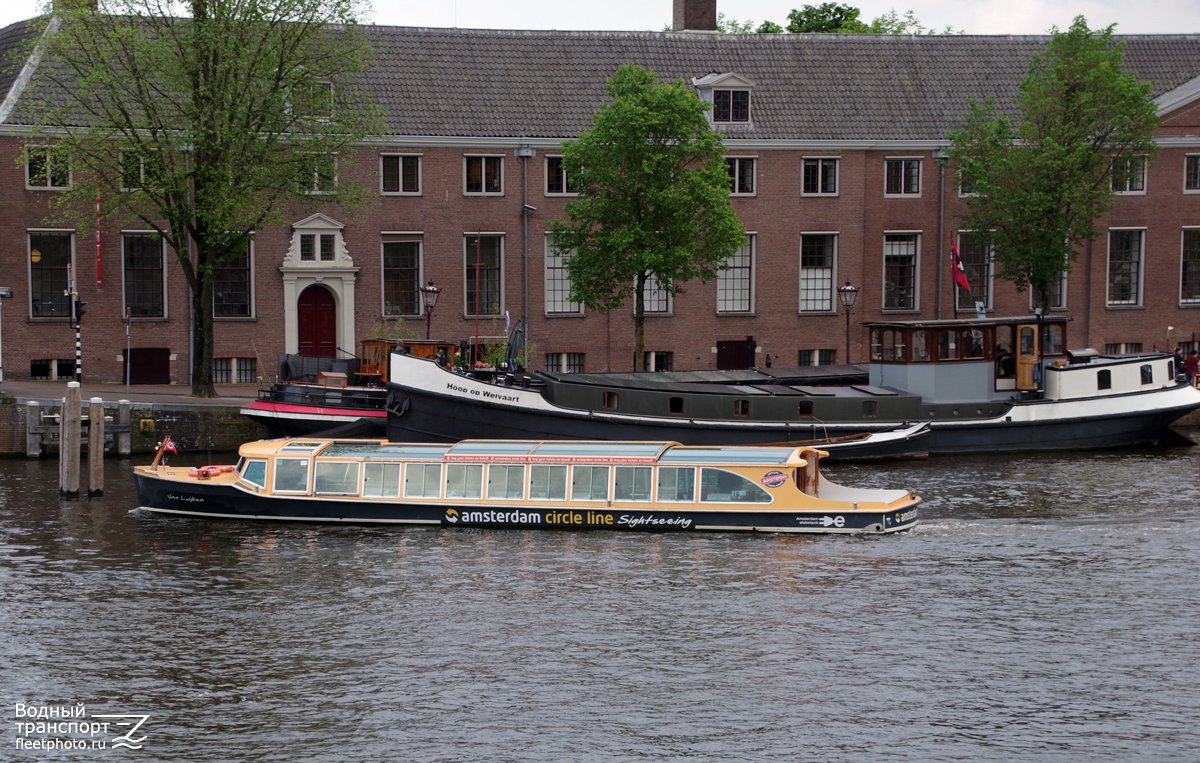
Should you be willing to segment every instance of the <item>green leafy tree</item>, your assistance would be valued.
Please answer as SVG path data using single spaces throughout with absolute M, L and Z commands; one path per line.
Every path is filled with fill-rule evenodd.
M 760 34 L 775 34 L 782 33 L 786 30 L 777 23 L 767 20 L 768 21 L 763 21 L 755 31 Z
M 35 120 L 73 164 L 74 189 L 60 198 L 53 213 L 80 226 L 93 218 L 97 197 L 109 221 L 134 222 L 157 232 L 174 251 L 192 292 L 192 395 L 215 397 L 212 379 L 214 267 L 245 252 L 252 233 L 325 203 L 356 204 L 365 190 L 337 178 L 337 154 L 367 134 L 378 132 L 378 111 L 357 87 L 371 59 L 368 34 L 357 26 L 358 0 L 191 0 L 163 3 L 153 0 L 108 0 L 100 13 L 85 2 L 60 2 L 41 39 L 45 60 L 30 88 Z
M 965 190 L 973 193 L 966 200 L 967 212 L 960 216 L 963 226 L 991 246 L 999 277 L 1013 282 L 1019 291 L 1030 289 L 1038 306 L 1047 308 L 1051 290 L 1075 260 L 1078 248 L 1097 237 L 1096 221 L 1113 207 L 1113 173 L 1132 173 L 1151 161 L 1156 151 L 1153 135 L 1158 123 L 1149 88 L 1123 67 L 1123 45 L 1114 41 L 1112 26 L 1092 32 L 1081 15 L 1065 33 L 1055 29 L 1044 53 L 1035 55 L 1019 88 L 1016 120 L 1000 113 L 995 101 L 972 102 L 963 127 L 949 132 L 953 145 L 949 153 Z
M 728 17 L 723 13 L 718 13 L 717 24 L 717 31 L 726 34 L 742 34 L 754 32 L 754 24 L 752 20 L 742 21 Z
M 793 9 L 788 15 L 787 31 L 793 33 L 829 33 L 850 32 L 865 33 L 870 31 L 869 27 L 859 20 L 860 9 L 844 4 L 827 2 L 817 6 L 805 5 L 798 9 Z
M 644 288 L 651 275 L 672 294 L 682 293 L 684 283 L 696 279 L 711 281 L 745 241 L 745 232 L 730 203 L 730 178 L 723 160 L 722 138 L 712 131 L 705 112 L 710 108 L 680 81 L 660 84 L 654 72 L 626 63 L 608 81 L 606 92 L 613 102 L 604 104 L 593 118 L 594 126 L 562 148 L 567 175 L 579 183 L 579 196 L 565 206 L 566 219 L 551 222 L 555 252 L 567 258 L 573 298 L 592 310 L 607 311 L 622 306 L 633 296 L 635 333 L 635 371 L 644 370 Z

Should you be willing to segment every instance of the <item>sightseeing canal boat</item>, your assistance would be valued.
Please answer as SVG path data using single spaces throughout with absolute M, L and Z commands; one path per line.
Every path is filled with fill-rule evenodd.
M 194 468 L 165 466 L 162 447 L 151 465 L 135 467 L 134 476 L 140 508 L 161 514 L 220 518 L 567 530 L 596 529 L 652 531 L 746 531 L 812 533 L 890 533 L 914 527 L 921 498 L 906 490 L 851 488 L 832 483 L 821 474 L 819 463 L 825 452 L 813 448 L 684 446 L 671 442 L 471 440 L 454 444 L 394 443 L 381 440 L 335 440 L 310 438 L 260 441 L 242 445 L 237 465 Z

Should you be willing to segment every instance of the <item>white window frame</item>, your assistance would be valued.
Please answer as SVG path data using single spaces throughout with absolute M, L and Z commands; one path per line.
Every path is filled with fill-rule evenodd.
M 464 154 L 463 159 L 462 170 L 463 174 L 462 187 L 464 196 L 482 196 L 501 197 L 505 195 L 505 174 L 506 154 Z M 481 164 L 481 191 L 467 191 L 468 174 L 468 165 L 473 160 L 479 160 Z M 499 191 L 486 191 L 487 185 L 487 159 L 499 159 Z
M 1105 309 L 1129 309 L 1142 308 L 1144 303 L 1146 236 L 1147 229 L 1143 227 L 1116 227 L 1107 229 L 1106 234 L 1107 241 L 1105 279 L 1106 284 L 1105 297 Z M 1114 302 L 1112 295 L 1112 233 L 1131 232 L 1136 230 L 1140 235 L 1140 243 L 1137 261 L 1137 276 L 1136 295 L 1133 301 Z
M 1183 288 L 1184 245 L 1187 232 L 1192 231 L 1200 237 L 1200 226 L 1183 226 L 1181 230 L 1180 243 L 1180 262 L 1179 295 L 1179 304 L 1182 306 L 1193 306 L 1200 305 L 1200 296 L 1194 299 L 1184 299 Z M 1196 262 L 1197 273 L 1196 276 L 1200 280 L 1200 258 Z
M 313 476 L 312 459 L 308 457 L 281 457 L 277 456 L 272 464 L 271 475 L 272 493 L 279 494 L 304 495 L 309 493 L 313 483 Z M 283 490 L 277 487 L 279 475 L 278 465 L 282 461 L 301 461 L 305 463 L 305 474 L 306 482 L 303 490 Z
M 328 189 L 323 189 L 320 184 L 320 166 L 313 165 L 311 183 L 300 187 L 300 194 L 314 196 L 331 195 L 335 194 L 339 185 L 339 156 L 337 152 L 305 152 L 309 156 L 316 156 L 329 157 L 332 162 L 332 187 Z
M 442 463 L 418 462 L 406 462 L 401 477 L 401 497 L 406 498 L 442 498 L 445 479 L 445 471 Z M 422 485 L 424 489 L 428 484 L 427 473 L 429 467 L 433 467 L 437 470 L 434 482 L 435 492 L 429 495 L 426 488 L 419 492 L 408 492 L 409 470 L 420 466 L 422 473 Z
M 919 313 L 921 309 L 921 275 L 923 232 L 919 230 L 884 230 L 883 235 L 883 253 L 881 257 L 881 311 L 888 314 L 911 313 Z M 887 278 L 886 245 L 888 235 L 912 235 L 916 236 L 913 269 L 914 274 L 913 295 L 913 305 L 909 307 L 886 307 L 887 290 L 886 286 Z
M 730 197 L 755 197 L 757 193 L 757 171 L 758 155 L 728 155 L 724 157 L 726 164 L 727 172 L 732 166 L 732 172 L 730 176 L 731 184 Z M 738 191 L 739 180 L 743 177 L 742 169 L 743 163 L 749 161 L 751 191 Z
M 249 316 L 217 316 L 215 298 L 215 279 L 213 296 L 214 304 L 214 312 L 213 317 L 214 321 L 227 322 L 248 321 L 257 319 L 256 308 L 255 248 L 255 236 L 251 234 L 248 241 L 249 298 Z
M 747 240 L 737 253 L 726 261 L 735 266 L 738 258 L 748 256 L 749 264 L 737 267 L 737 272 L 746 272 L 748 281 L 745 287 L 745 301 L 748 306 L 744 309 L 721 309 L 722 302 L 741 301 L 743 289 L 739 283 L 731 280 L 730 272 L 734 272 L 733 267 L 718 271 L 716 282 L 716 299 L 717 315 L 732 315 L 741 316 L 754 315 L 756 306 L 756 269 L 757 265 L 756 246 L 757 232 L 746 231 Z M 729 290 L 734 292 L 732 299 L 727 298 L 723 299 L 723 292 Z
M 989 246 L 988 260 L 985 266 L 984 282 L 986 290 L 983 301 L 984 311 L 989 312 L 993 311 L 994 291 L 994 264 L 990 255 L 991 247 Z M 966 307 L 959 307 L 958 296 L 960 288 L 951 278 L 951 283 L 954 294 L 954 311 L 960 313 L 975 313 L 975 302 L 980 300 L 975 299 L 974 294 L 971 295 L 971 304 Z M 960 259 L 964 249 L 963 236 L 971 234 L 975 231 L 963 230 L 956 230 L 954 234 L 956 238 Z
M 918 156 L 886 156 L 885 161 L 885 170 L 883 174 L 884 188 L 884 198 L 900 198 L 911 199 L 922 198 L 924 182 L 924 157 Z M 889 193 L 887 187 L 889 162 L 917 162 L 917 190 L 913 192 L 902 191 L 895 193 Z M 902 169 L 902 188 L 903 186 L 903 179 L 906 175 Z
M 73 169 L 68 152 L 67 156 L 67 185 L 63 186 L 54 185 L 52 181 L 53 174 L 51 170 L 50 156 L 57 147 L 43 144 L 24 145 L 24 174 L 26 190 L 65 192 L 73 189 Z M 30 168 L 30 150 L 44 150 L 46 154 L 46 185 L 35 185 L 31 183 Z
M 801 196 L 806 197 L 835 197 L 840 195 L 840 156 L 803 156 L 802 160 L 800 184 Z M 834 190 L 830 192 L 820 191 L 811 192 L 805 190 L 804 184 L 808 163 L 817 162 L 818 188 L 822 185 L 824 174 L 821 162 L 834 161 Z
M 657 291 L 662 291 L 665 298 L 665 308 L 661 310 L 653 310 L 645 306 L 644 317 L 659 316 L 673 316 L 673 294 L 659 286 L 658 277 L 652 274 L 646 278 L 644 286 L 644 306 L 649 304 L 653 298 L 652 295 Z M 636 280 L 634 286 L 636 289 Z
M 551 177 L 550 164 L 550 159 L 556 159 L 560 160 L 564 157 L 560 154 L 546 154 L 543 159 L 544 178 L 543 189 L 543 195 L 549 197 L 575 197 L 579 195 L 577 191 L 570 190 L 570 180 L 564 166 L 561 170 L 563 181 L 563 191 L 550 191 L 549 186 Z
M 543 269 L 544 279 L 543 305 L 545 317 L 576 317 L 585 315 L 584 304 L 570 300 L 571 279 L 566 264 L 575 251 L 563 256 L 558 256 L 553 248 L 553 235 L 547 234 L 544 238 L 544 265 Z M 560 298 L 552 298 L 551 293 L 564 295 Z M 556 306 L 568 309 L 552 309 Z M 555 261 L 562 264 L 555 265 Z
M 1200 154 L 1185 154 L 1184 163 L 1183 194 L 1200 194 Z M 1192 188 L 1188 188 L 1188 166 L 1189 162 L 1196 164 L 1195 176 L 1197 181 L 1196 187 Z
M 289 98 L 288 107 L 289 113 L 299 118 L 327 122 L 331 119 L 335 110 L 335 96 L 333 82 L 328 79 L 315 77 L 305 81 L 305 85 L 315 92 L 318 86 L 325 86 L 329 89 L 328 104 L 328 113 L 305 113 L 298 105 L 297 99 L 293 96 Z
M 380 156 L 379 172 L 380 192 L 382 196 L 423 196 L 423 154 L 417 153 L 406 153 L 384 152 Z M 417 191 L 403 191 L 404 179 L 404 159 L 415 159 L 417 166 Z M 384 164 L 387 159 L 397 159 L 397 168 L 398 190 L 391 191 L 384 189 L 384 179 L 385 175 Z
M 160 253 L 162 289 L 162 314 L 155 316 L 131 316 L 131 320 L 149 322 L 170 320 L 169 307 L 168 272 L 166 256 L 167 244 L 166 240 L 160 237 Z M 122 316 L 124 315 L 125 306 L 128 304 L 126 292 L 127 288 L 124 255 L 125 251 L 124 242 L 126 236 L 144 234 L 159 235 L 157 231 L 151 230 L 134 230 L 121 230 L 121 248 L 122 300 L 121 304 Z
M 838 231 L 802 231 L 800 235 L 800 248 L 798 254 L 798 268 L 799 284 L 798 299 L 799 315 L 826 315 L 837 314 L 838 308 L 836 297 L 836 290 L 840 236 Z M 803 252 L 804 240 L 805 236 L 833 236 L 833 259 L 830 270 L 829 292 L 828 297 L 829 307 L 824 309 L 804 309 L 805 268 L 803 264 Z
M 753 89 L 749 87 L 724 86 L 716 85 L 711 87 L 710 103 L 714 106 L 709 116 L 712 123 L 718 125 L 750 125 L 753 121 Z M 732 102 L 733 98 L 732 92 L 747 92 L 747 116 L 745 120 L 736 120 L 732 118 L 733 112 Z M 723 120 L 716 119 L 716 96 L 718 92 L 730 92 L 730 118 Z
M 380 461 L 370 460 L 363 462 L 359 495 L 366 499 L 397 499 L 403 494 L 404 480 L 404 466 L 402 461 Z M 377 467 L 381 475 L 387 467 L 396 467 L 397 482 L 395 494 L 387 494 L 380 489 L 377 494 L 367 492 L 367 474 L 371 467 Z
M 76 229 L 49 228 L 26 228 L 25 232 L 26 254 L 25 260 L 26 264 L 27 304 L 27 314 L 32 322 L 59 322 L 70 319 L 73 309 L 72 302 L 74 297 L 67 295 L 67 314 L 59 316 L 33 315 L 33 300 L 34 296 L 33 281 L 32 245 L 30 234 L 40 234 L 44 233 L 59 234 L 65 234 L 69 236 L 70 247 L 69 262 L 71 274 L 77 273 L 76 266 Z M 67 284 L 70 288 L 70 279 Z
M 496 316 L 503 316 L 505 309 L 505 233 L 494 231 L 466 231 L 462 234 L 463 248 L 463 303 L 463 317 L 475 318 L 474 305 L 470 303 L 469 298 L 468 275 L 472 268 L 472 248 L 468 241 L 469 237 L 499 237 L 499 284 L 498 307 L 495 313 L 479 313 L 480 317 L 490 318 Z
M 1133 156 L 1130 161 L 1140 164 L 1140 171 L 1135 174 L 1133 180 L 1135 185 L 1139 179 L 1141 188 L 1129 188 L 1129 178 L 1121 178 L 1120 187 L 1117 187 L 1118 181 L 1118 176 L 1114 173 L 1112 179 L 1112 191 L 1114 195 L 1123 196 L 1132 196 L 1145 195 L 1147 191 L 1148 173 L 1148 161 L 1145 155 Z M 1112 164 L 1116 165 L 1116 159 Z
M 1058 295 L 1060 303 L 1058 306 L 1050 306 L 1049 310 L 1057 312 L 1067 311 L 1068 307 L 1067 303 L 1068 287 L 1068 275 L 1067 271 L 1062 271 L 1060 275 L 1058 290 Z M 1032 313 L 1035 308 L 1035 296 L 1031 290 L 1029 290 L 1029 311 Z
M 381 315 L 389 319 L 396 318 L 415 319 L 424 317 L 424 308 L 420 291 L 421 286 L 425 283 L 424 258 L 424 233 L 419 231 L 410 232 L 404 231 L 389 232 L 385 231 L 380 233 L 380 305 Z M 415 302 L 416 312 L 410 313 L 389 312 L 386 296 L 386 283 L 385 246 L 390 243 L 417 243 L 417 292 Z

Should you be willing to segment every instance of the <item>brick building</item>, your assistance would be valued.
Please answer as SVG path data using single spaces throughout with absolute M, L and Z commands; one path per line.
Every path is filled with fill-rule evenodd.
M 505 316 L 528 318 L 532 368 L 618 372 L 633 368 L 632 308 L 595 315 L 570 302 L 561 261 L 547 255 L 546 228 L 573 195 L 556 159 L 563 141 L 588 128 L 608 77 L 625 61 L 652 68 L 663 80 L 682 78 L 714 105 L 713 124 L 725 136 L 735 207 L 749 234 L 747 244 L 716 283 L 692 284 L 675 299 L 649 293 L 646 344 L 655 368 L 704 369 L 740 362 L 738 351 L 750 349 L 749 363 L 785 365 L 866 360 L 866 333 L 854 327 L 848 349 L 835 288 L 848 280 L 859 288 L 853 323 L 891 318 L 945 318 L 973 314 L 978 300 L 994 315 L 1029 314 L 1029 297 L 988 276 L 986 262 L 954 220 L 963 207 L 956 185 L 937 158 L 971 100 L 992 96 L 1009 105 L 1031 55 L 1046 44 L 1045 36 L 726 35 L 705 33 L 515 31 L 377 27 L 377 67 L 367 76 L 391 131 L 336 157 L 337 179 L 379 189 L 365 208 L 350 212 L 327 204 L 283 227 L 259 231 L 248 255 L 220 272 L 216 340 L 217 382 L 251 381 L 274 372 L 276 353 L 352 351 L 383 316 L 409 318 L 418 332 L 424 320 L 418 287 L 431 280 L 443 290 L 430 325 L 434 336 L 453 339 L 498 333 Z M 73 374 L 74 336 L 62 291 L 70 261 L 88 311 L 83 321 L 84 374 L 89 380 L 122 380 L 126 307 L 131 308 L 134 379 L 188 382 L 190 322 L 187 286 L 171 254 L 141 228 L 108 228 L 86 241 L 71 224 L 47 223 L 48 201 L 71 181 L 31 129 L 21 98 L 36 62 L 20 60 L 0 81 L 0 282 L 15 292 L 3 305 L 4 368 L 10 379 Z M 1055 308 L 1073 316 L 1067 345 L 1111 351 L 1165 349 L 1200 335 L 1200 35 L 1125 36 L 1127 66 L 1152 85 L 1162 121 L 1157 161 L 1132 182 L 1062 285 Z M 676 25 L 711 27 L 710 2 L 676 2 Z M 955 287 L 949 272 L 950 239 L 957 238 L 973 285 L 971 294 Z M 0 31 L 0 51 L 11 57 L 32 30 L 26 21 Z

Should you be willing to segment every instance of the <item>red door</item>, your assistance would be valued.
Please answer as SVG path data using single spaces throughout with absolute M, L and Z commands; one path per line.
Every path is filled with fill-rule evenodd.
M 313 285 L 307 288 L 300 295 L 297 306 L 298 318 L 298 351 L 301 356 L 336 357 L 337 333 L 336 303 L 333 296 L 325 287 Z

